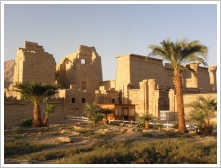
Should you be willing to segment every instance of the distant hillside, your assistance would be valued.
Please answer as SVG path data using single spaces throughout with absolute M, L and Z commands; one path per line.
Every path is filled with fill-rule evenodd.
M 4 88 L 7 88 L 13 81 L 14 68 L 15 64 L 15 60 L 7 60 L 9 61 L 5 61 L 4 64 Z

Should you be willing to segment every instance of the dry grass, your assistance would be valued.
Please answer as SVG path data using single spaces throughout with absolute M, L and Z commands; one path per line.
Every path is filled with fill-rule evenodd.
M 5 135 L 5 139 L 10 138 L 14 138 L 14 140 L 5 140 L 5 146 L 4 150 L 5 154 L 5 163 L 9 163 L 9 159 L 17 163 L 21 163 L 21 160 L 28 160 L 31 164 L 34 160 L 42 164 L 46 163 L 57 164 L 118 164 L 197 164 L 217 164 L 217 146 L 216 135 L 210 136 L 193 135 L 162 131 L 160 132 L 156 131 L 152 131 L 145 133 L 123 133 L 119 132 L 101 133 L 96 132 L 101 129 L 114 128 L 119 131 L 122 127 L 101 125 L 99 126 L 93 126 L 85 124 L 77 126 L 82 127 L 82 128 L 78 130 L 74 129 L 72 124 L 52 128 L 42 129 L 31 131 L 31 129 L 26 132 L 23 130 L 16 130 L 16 132 L 10 132 Z M 53 141 L 57 136 L 64 136 L 60 131 L 63 129 L 80 133 L 80 136 L 71 136 L 74 140 L 70 143 L 61 143 Z M 65 133 L 66 137 L 69 133 Z M 86 137 L 87 141 L 84 141 Z

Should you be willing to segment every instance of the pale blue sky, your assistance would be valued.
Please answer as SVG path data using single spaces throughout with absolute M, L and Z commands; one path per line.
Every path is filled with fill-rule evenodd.
M 215 4 L 191 4 L 187 5 L 181 4 L 155 4 L 133 4 L 129 5 L 125 4 L 102 4 L 95 4 L 91 5 L 87 4 L 82 5 L 72 4 L 66 5 L 62 4 L 56 5 L 41 5 L 31 4 L 27 5 L 21 4 L 17 5 L 11 4 L 4 7 L 4 61 L 16 58 L 16 52 L 17 48 L 24 47 L 24 41 L 36 42 L 44 47 L 45 51 L 53 55 L 57 63 L 68 54 L 75 52 L 80 45 L 94 46 L 102 59 L 103 80 L 115 80 L 117 59 L 115 57 L 121 55 L 132 53 L 147 56 L 150 52 L 147 45 L 154 44 L 159 45 L 161 41 L 167 38 L 173 40 L 186 38 L 190 40 L 198 40 L 209 48 L 209 55 L 208 65 L 217 65 L 217 8 Z

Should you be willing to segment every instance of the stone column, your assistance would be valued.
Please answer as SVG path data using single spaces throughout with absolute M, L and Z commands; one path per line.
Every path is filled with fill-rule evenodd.
M 143 86 L 144 100 L 144 113 L 147 114 L 148 112 L 148 80 L 143 80 Z
M 194 70 L 195 71 L 195 75 L 192 71 L 191 74 L 191 87 L 194 88 L 198 88 L 198 68 L 200 63 L 190 63 L 190 68 Z
M 148 112 L 151 114 L 155 113 L 153 111 L 153 105 L 154 101 L 153 103 L 154 97 L 154 92 L 156 89 L 156 80 L 154 79 L 149 79 L 148 82 Z
M 154 90 L 154 95 L 152 99 L 153 100 L 152 109 L 153 109 L 152 112 L 153 116 L 159 119 L 161 118 L 159 118 L 160 116 L 160 110 L 164 110 L 164 96 L 163 98 L 164 91 L 162 90 Z
M 175 102 L 174 98 L 175 92 L 173 89 L 170 89 L 169 92 L 169 110 L 170 112 L 174 112 L 175 110 Z
M 121 91 L 122 89 L 122 98 L 121 101 L 122 99 L 122 104 L 128 104 L 128 100 L 127 89 L 127 84 L 126 86 L 123 82 L 121 89 L 122 87 Z
M 168 94 L 169 98 L 169 110 L 171 115 L 171 119 L 174 120 L 178 119 L 176 117 L 177 113 L 175 112 L 177 112 L 176 101 L 175 91 L 172 89 L 169 90 L 169 96 Z
M 208 68 L 210 76 L 210 86 L 211 88 L 210 89 L 212 93 L 216 93 L 217 92 L 216 79 L 216 74 L 217 66 L 212 66 L 208 67 Z

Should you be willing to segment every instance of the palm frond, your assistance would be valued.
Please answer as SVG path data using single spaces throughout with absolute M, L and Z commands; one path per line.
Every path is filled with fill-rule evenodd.
M 207 97 L 199 96 L 196 101 L 191 102 L 187 104 L 185 104 L 185 107 L 190 107 L 194 109 L 194 113 L 189 116 L 193 117 L 191 118 L 197 120 L 197 117 L 202 117 L 204 121 L 206 119 L 210 120 L 209 119 L 210 117 L 213 112 L 217 110 L 217 104 L 216 99 L 211 97 Z
M 13 91 L 15 91 L 21 93 L 22 97 L 27 100 L 29 100 L 33 102 L 40 102 L 45 98 L 49 97 L 57 93 L 59 91 L 57 91 L 60 86 L 55 84 L 44 84 L 40 82 L 26 82 L 22 83 L 17 83 L 17 84 L 12 87 L 14 87 Z
M 48 117 L 53 113 L 54 113 L 58 105 L 52 104 L 50 104 L 46 102 L 45 112 L 46 116 L 47 117 Z
M 208 49 L 208 48 L 200 43 L 200 42 L 196 40 L 189 43 L 187 39 L 178 40 L 174 43 L 172 42 L 168 39 L 162 41 L 160 46 L 154 45 L 149 45 L 149 48 L 152 49 L 152 52 L 148 54 L 148 57 L 157 57 L 161 58 L 166 61 L 167 61 L 171 64 L 174 69 L 181 69 L 181 66 L 191 62 L 195 62 L 197 61 L 205 66 L 209 65 L 207 63 L 208 55 L 207 57 Z

